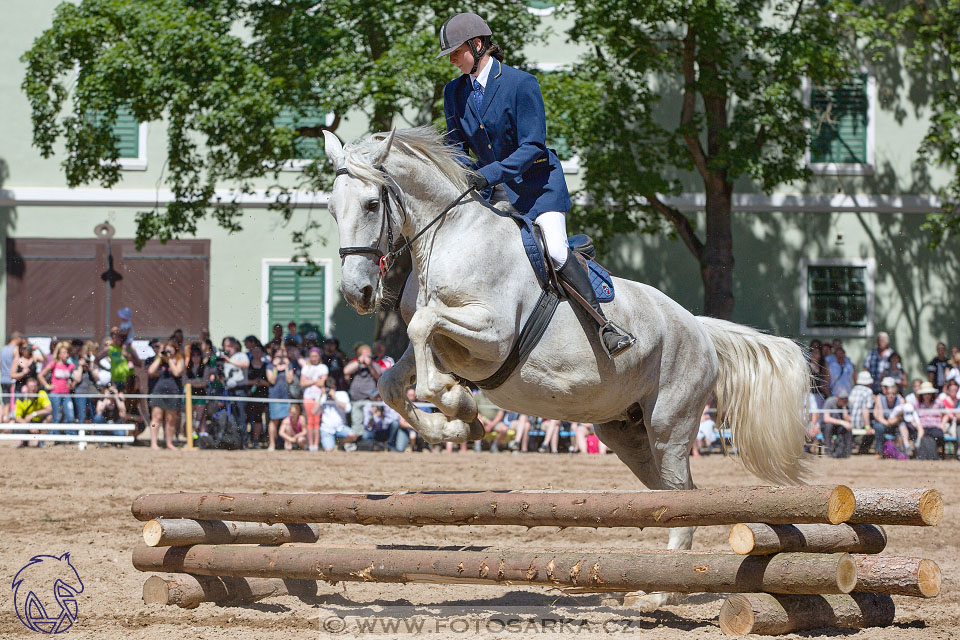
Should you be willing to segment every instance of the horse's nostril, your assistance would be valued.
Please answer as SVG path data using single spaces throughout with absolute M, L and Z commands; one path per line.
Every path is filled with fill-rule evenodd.
M 368 285 L 361 288 L 362 301 L 365 306 L 370 303 L 373 297 L 373 290 L 372 286 Z

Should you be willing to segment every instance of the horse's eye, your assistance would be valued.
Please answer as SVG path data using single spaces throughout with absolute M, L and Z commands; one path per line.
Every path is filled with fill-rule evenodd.
M 366 204 L 366 209 L 371 212 L 375 212 L 379 210 L 380 206 L 380 202 L 377 198 L 369 200 Z

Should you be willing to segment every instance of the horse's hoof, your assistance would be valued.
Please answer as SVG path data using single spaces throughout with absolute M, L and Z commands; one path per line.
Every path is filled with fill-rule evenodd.
M 483 439 L 485 435 L 485 430 L 479 418 L 475 418 L 470 425 L 470 431 L 468 441 L 479 441 Z

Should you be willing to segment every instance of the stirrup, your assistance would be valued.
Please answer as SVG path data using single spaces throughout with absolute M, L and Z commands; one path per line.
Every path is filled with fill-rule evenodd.
M 612 321 L 608 321 L 607 323 L 598 329 L 598 336 L 602 347 L 607 354 L 611 359 L 615 358 L 624 352 L 636 342 L 636 338 L 631 334 L 620 326 Z M 620 336 L 618 344 L 612 350 L 607 348 L 603 335 L 608 332 L 614 332 Z

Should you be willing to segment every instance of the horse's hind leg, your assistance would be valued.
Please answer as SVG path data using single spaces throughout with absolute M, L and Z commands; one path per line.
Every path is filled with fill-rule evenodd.
M 595 431 L 599 439 L 611 449 L 650 490 L 693 489 L 688 459 L 689 445 L 680 444 L 676 435 L 677 443 L 667 442 L 665 446 L 651 447 L 649 436 L 643 425 L 623 422 L 614 422 L 595 426 Z M 622 604 L 646 611 L 653 611 L 664 605 L 679 602 L 683 594 L 663 592 L 637 592 L 623 594 Z M 670 528 L 668 550 L 690 550 L 693 538 L 696 527 Z

